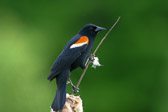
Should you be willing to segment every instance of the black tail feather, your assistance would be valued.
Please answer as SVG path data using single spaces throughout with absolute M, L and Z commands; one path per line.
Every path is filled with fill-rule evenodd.
M 51 106 L 54 111 L 62 110 L 63 107 L 65 103 L 66 99 L 66 82 L 62 87 L 57 89 L 56 95 L 52 104 L 52 106 Z
M 66 99 L 66 83 L 67 79 L 69 76 L 69 70 L 66 70 L 61 73 L 62 74 L 57 75 L 56 79 L 57 81 L 57 90 L 56 95 L 52 104 L 52 106 L 51 106 L 54 111 L 62 110 L 64 106 Z

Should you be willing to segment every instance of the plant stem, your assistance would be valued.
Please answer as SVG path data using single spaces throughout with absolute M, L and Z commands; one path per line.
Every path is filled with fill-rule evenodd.
M 108 35 L 116 25 L 120 19 L 120 15 L 117 20 L 108 31 L 102 39 L 96 48 L 91 56 L 94 56 L 96 53 L 98 49 L 104 40 L 105 40 Z M 88 61 L 86 66 L 78 82 L 76 86 L 76 88 L 78 88 L 87 70 L 90 63 L 90 61 Z M 73 95 L 75 94 L 74 92 Z

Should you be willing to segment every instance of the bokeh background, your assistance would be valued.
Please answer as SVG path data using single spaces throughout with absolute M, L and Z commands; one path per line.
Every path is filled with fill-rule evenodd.
M 94 0 L 86 0 L 82 1 L 76 0 L 67 1 L 55 0 L 1 0 L 0 3 L 0 112 L 49 112 L 51 104 L 55 95 L 56 89 L 55 79 L 52 83 L 46 80 L 51 66 L 69 39 L 75 35 L 85 24 L 92 23 L 109 29 L 119 16 L 121 16 L 121 20 L 103 43 L 96 55 L 100 58 L 100 62 L 103 66 L 95 69 L 90 66 L 80 86 L 80 92 L 79 94 L 83 100 L 84 108 L 84 112 L 168 112 L 168 0 L 144 0 L 136 1 L 130 0 L 126 1 L 122 0 L 102 0 L 98 1 Z M 83 70 L 79 69 L 71 73 L 72 80 L 76 84 Z M 105 34 L 107 30 L 99 33 L 95 41 L 94 49 Z M 68 93 L 72 92 L 70 85 L 68 85 Z

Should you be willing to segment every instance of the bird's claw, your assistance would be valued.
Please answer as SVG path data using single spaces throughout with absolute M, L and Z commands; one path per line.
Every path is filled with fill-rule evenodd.
M 78 88 L 74 86 L 72 86 L 73 90 L 74 94 L 75 93 L 79 92 L 79 88 Z
M 92 63 L 94 60 L 95 55 L 91 54 L 93 55 L 89 56 L 89 59 Z

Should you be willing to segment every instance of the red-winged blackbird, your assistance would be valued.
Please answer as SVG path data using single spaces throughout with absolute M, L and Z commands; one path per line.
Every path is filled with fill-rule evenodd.
M 87 24 L 80 30 L 78 34 L 73 37 L 66 45 L 61 53 L 53 65 L 51 69 L 51 72 L 49 76 L 48 75 L 48 80 L 52 81 L 55 77 L 56 78 L 57 86 L 57 90 L 56 95 L 52 104 L 52 106 L 51 106 L 54 111 L 62 110 L 63 107 L 65 103 L 66 97 L 66 82 L 70 75 L 70 72 L 78 67 L 85 68 L 85 60 L 89 55 L 93 47 L 94 41 L 96 36 L 98 32 L 105 29 L 105 28 L 100 27 L 93 24 Z M 77 87 L 76 89 L 75 86 L 72 85 L 75 92 L 77 91 Z

